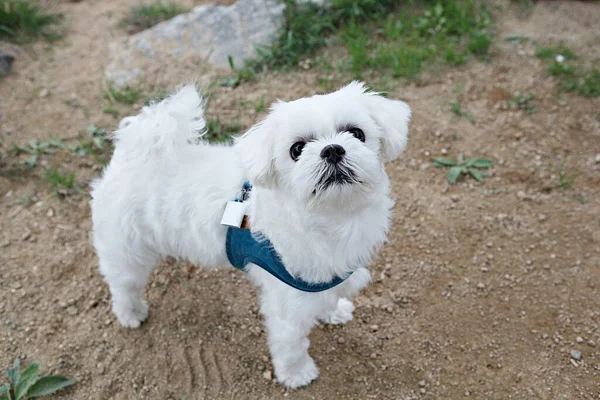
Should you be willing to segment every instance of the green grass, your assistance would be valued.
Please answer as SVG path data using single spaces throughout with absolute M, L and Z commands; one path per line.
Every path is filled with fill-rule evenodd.
M 120 111 L 116 108 L 111 106 L 104 106 L 103 111 L 105 113 L 110 115 L 114 117 L 118 117 L 120 115 Z
M 571 187 L 575 181 L 580 175 L 580 174 L 571 175 L 567 175 L 567 173 L 563 164 L 560 168 L 558 176 L 558 181 L 556 185 L 556 188 L 561 189 L 567 189 Z
M 150 4 L 144 4 L 131 8 L 128 14 L 121 20 L 119 25 L 127 30 L 128 33 L 132 34 L 149 28 L 161 22 L 174 17 L 179 14 L 187 12 L 188 10 L 171 1 L 167 2 L 158 0 Z
M 557 55 L 561 55 L 567 60 L 572 60 L 577 58 L 576 56 L 570 49 L 563 45 L 548 47 L 541 47 L 536 49 L 535 56 L 541 59 L 555 59 Z
M 113 87 L 109 87 L 105 92 L 105 98 L 109 100 L 112 103 L 119 103 L 128 105 L 132 105 L 142 98 L 143 94 L 140 89 L 128 87 L 120 89 Z
M 450 169 L 447 175 L 447 182 L 454 185 L 462 176 L 470 175 L 478 181 L 483 181 L 487 176 L 480 171 L 482 169 L 487 169 L 493 167 L 493 161 L 485 158 L 473 158 L 464 160 L 463 155 L 459 154 L 456 161 L 448 158 L 435 158 L 433 164 L 437 167 L 445 167 Z
M 218 116 L 217 118 L 213 119 L 209 119 L 207 122 L 206 133 L 203 137 L 203 139 L 216 143 L 226 142 L 230 140 L 232 135 L 238 133 L 241 129 L 241 125 L 236 122 L 223 123 Z
M 108 156 L 112 149 L 112 143 L 107 135 L 106 129 L 98 127 L 92 124 L 87 127 L 85 134 L 81 134 L 77 144 L 69 147 L 69 150 L 80 157 L 86 157 L 90 156 L 98 162 L 104 165 L 108 164 Z
M 63 173 L 57 168 L 46 170 L 44 175 L 45 179 L 52 187 L 55 193 L 63 195 L 67 194 L 70 190 L 74 188 L 76 177 L 74 172 L 70 173 Z
M 40 5 L 40 2 L 36 0 L 0 0 L 0 40 L 6 40 L 14 42 L 26 42 L 38 38 L 44 38 L 50 40 L 54 40 L 60 37 L 60 33 L 57 29 L 63 18 L 61 14 L 50 12 Z
M 463 118 L 463 117 L 470 121 L 472 123 L 474 123 L 474 120 L 470 113 L 462 109 L 461 105 L 458 101 L 454 101 L 450 103 L 450 109 L 453 114 L 459 118 Z
M 538 110 L 537 106 L 534 103 L 535 95 L 530 94 L 526 94 L 516 93 L 508 102 L 509 104 L 516 108 L 524 111 L 525 113 L 530 114 L 536 113 Z
M 39 377 L 39 362 L 35 362 L 21 369 L 21 362 L 18 358 L 12 367 L 5 371 L 4 374 L 8 383 L 0 384 L 0 400 L 24 400 L 30 398 L 36 398 L 48 394 L 50 394 L 74 384 L 75 382 L 61 375 L 52 375 Z
M 487 58 L 492 37 L 489 30 L 490 14 L 479 0 L 452 0 L 398 2 L 393 0 L 332 0 L 329 9 L 324 9 L 312 3 L 298 4 L 291 0 L 286 0 L 285 24 L 278 39 L 272 46 L 259 49 L 257 59 L 248 61 L 241 69 L 234 69 L 237 75 L 222 82 L 223 86 L 236 86 L 242 81 L 251 79 L 255 73 L 265 70 L 283 70 L 295 67 L 304 60 L 315 56 L 323 46 L 342 47 L 348 59 L 341 63 L 355 78 L 360 78 L 367 73 L 379 76 L 384 73 L 393 77 L 417 78 L 427 65 L 444 61 L 451 65 L 461 65 L 476 57 Z
M 577 62 L 578 58 L 575 53 L 563 45 L 537 48 L 536 57 L 548 61 L 547 70 L 548 74 L 556 79 L 561 90 L 568 92 L 573 92 L 585 97 L 594 98 L 600 96 L 600 70 L 594 66 L 588 70 L 584 69 L 581 63 Z

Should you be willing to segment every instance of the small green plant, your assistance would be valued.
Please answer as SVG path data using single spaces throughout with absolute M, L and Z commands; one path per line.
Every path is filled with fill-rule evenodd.
M 227 123 L 221 123 L 219 116 L 215 119 L 207 120 L 206 134 L 202 137 L 205 139 L 212 142 L 225 142 L 231 139 L 232 135 L 239 132 L 241 128 L 240 124 L 235 122 Z
M 159 0 L 149 4 L 140 5 L 132 8 L 127 16 L 122 19 L 119 25 L 127 30 L 127 32 L 131 34 L 139 32 L 182 13 L 188 11 L 174 2 L 164 2 Z
M 557 188 L 562 189 L 566 189 L 572 186 L 572 185 L 575 181 L 580 175 L 581 174 L 577 174 L 568 176 L 566 172 L 564 164 L 559 168 L 558 181 L 556 187 Z
M 454 184 L 464 175 L 470 175 L 478 181 L 483 181 L 486 176 L 479 170 L 491 168 L 493 165 L 493 161 L 486 158 L 475 158 L 464 160 L 463 155 L 460 153 L 456 161 L 448 158 L 436 158 L 433 163 L 435 167 L 445 167 L 450 168 L 447 177 L 447 183 Z
M 74 188 L 75 182 L 75 173 L 73 172 L 69 174 L 63 173 L 57 168 L 45 171 L 45 178 L 47 182 L 51 184 L 55 193 L 62 195 L 66 195 L 70 190 Z
M 547 67 L 548 74 L 553 77 L 558 81 L 560 89 L 569 92 L 574 92 L 582 96 L 593 98 L 600 96 L 600 71 L 595 67 L 587 71 L 581 65 L 576 63 L 577 56 L 569 49 L 563 46 L 547 47 L 539 48 L 536 52 L 537 57 L 542 59 L 551 60 Z
M 0 40 L 7 40 L 15 42 L 24 42 L 38 37 L 42 37 L 50 40 L 57 39 L 60 35 L 55 27 L 62 21 L 62 15 L 46 11 L 37 0 L 0 0 Z
M 470 121 L 473 124 L 474 120 L 470 113 L 466 112 L 468 111 L 463 110 L 459 102 L 455 101 L 454 101 L 450 103 L 451 108 L 451 112 L 459 118 L 463 117 Z
M 110 149 L 110 140 L 107 136 L 106 129 L 98 127 L 92 124 L 87 127 L 85 135 L 80 139 L 79 143 L 69 148 L 70 151 L 81 157 L 91 156 L 99 162 L 106 165 L 107 160 L 103 157 L 108 149 Z
M 128 105 L 132 105 L 142 98 L 142 91 L 138 89 L 134 88 L 127 87 L 120 89 L 114 87 L 110 87 L 105 93 L 105 98 L 109 100 L 112 103 L 119 103 Z
M 577 58 L 575 54 L 570 49 L 562 45 L 551 47 L 541 47 L 536 50 L 535 56 L 541 59 L 556 59 L 557 56 L 562 56 L 566 60 L 572 60 Z
M 8 383 L 0 386 L 0 400 L 22 400 L 34 398 L 53 393 L 74 384 L 74 381 L 60 375 L 50 375 L 39 378 L 39 362 L 34 362 L 21 370 L 21 363 L 18 358 L 12 367 L 4 372 L 5 377 L 8 379 Z
M 267 109 L 268 108 L 265 101 L 265 97 L 263 96 L 262 96 L 259 102 L 254 105 L 254 110 L 257 114 Z
M 536 113 L 538 110 L 537 106 L 533 102 L 536 97 L 532 94 L 526 94 L 516 93 L 508 102 L 509 104 L 521 110 L 525 111 L 525 113 L 530 114 Z
M 104 106 L 103 110 L 104 112 L 105 113 L 110 115 L 114 117 L 118 117 L 120 113 L 118 109 L 114 107 L 110 106 Z
M 149 96 L 144 96 L 144 105 L 147 105 L 160 102 L 172 94 L 172 92 L 165 90 L 156 90 Z
M 256 70 L 253 65 L 254 62 L 249 60 L 245 64 L 245 66 L 240 69 L 237 68 L 234 63 L 233 58 L 229 55 L 228 60 L 230 68 L 234 73 L 234 75 L 228 78 L 224 79 L 219 82 L 219 86 L 224 87 L 234 88 L 238 86 L 241 82 L 253 80 L 256 74 Z
M 27 167 L 32 168 L 36 166 L 38 162 L 40 156 L 46 154 L 50 154 L 54 153 L 58 149 L 65 148 L 65 144 L 61 141 L 57 140 L 51 140 L 43 142 L 39 142 L 35 139 L 31 139 L 27 145 L 21 147 L 13 144 L 12 151 L 17 154 L 25 153 L 29 154 L 29 157 L 24 163 Z

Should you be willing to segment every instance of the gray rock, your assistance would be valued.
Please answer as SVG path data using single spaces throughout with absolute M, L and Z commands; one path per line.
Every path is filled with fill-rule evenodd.
M 10 71 L 12 67 L 12 65 L 14 61 L 14 56 L 11 55 L 6 53 L 1 50 L 0 51 L 0 77 L 7 75 Z
M 582 357 L 582 352 L 578 350 L 574 349 L 570 352 L 571 357 L 575 360 L 580 360 Z
M 144 75 L 144 71 L 164 69 L 183 60 L 191 60 L 198 63 L 207 62 L 218 68 L 229 68 L 228 58 L 231 56 L 236 67 L 243 65 L 243 61 L 256 55 L 256 47 L 270 45 L 277 37 L 279 29 L 283 22 L 285 5 L 277 0 L 239 0 L 231 6 L 205 5 L 196 7 L 189 13 L 180 15 L 130 37 L 124 41 L 111 44 L 109 63 L 105 70 L 105 77 L 119 88 L 129 85 Z

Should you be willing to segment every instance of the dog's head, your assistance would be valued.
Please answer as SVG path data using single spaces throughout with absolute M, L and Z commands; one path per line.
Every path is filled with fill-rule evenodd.
M 382 163 L 396 159 L 404 150 L 407 142 L 408 126 L 411 113 L 409 106 L 401 101 L 387 99 L 374 92 L 369 92 L 361 82 L 353 82 L 336 92 L 325 95 L 318 95 L 289 102 L 280 101 L 272 105 L 268 117 L 253 127 L 235 143 L 240 159 L 249 179 L 255 186 L 284 190 L 307 203 L 319 203 L 331 201 L 347 203 L 346 199 L 359 200 L 361 194 L 370 193 L 383 182 L 388 182 Z

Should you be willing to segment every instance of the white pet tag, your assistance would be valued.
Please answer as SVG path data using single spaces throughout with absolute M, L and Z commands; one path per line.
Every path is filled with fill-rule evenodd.
M 247 203 L 233 201 L 229 201 L 226 205 L 224 213 L 221 221 L 221 225 L 239 228 L 241 227 L 246 210 L 247 206 Z

